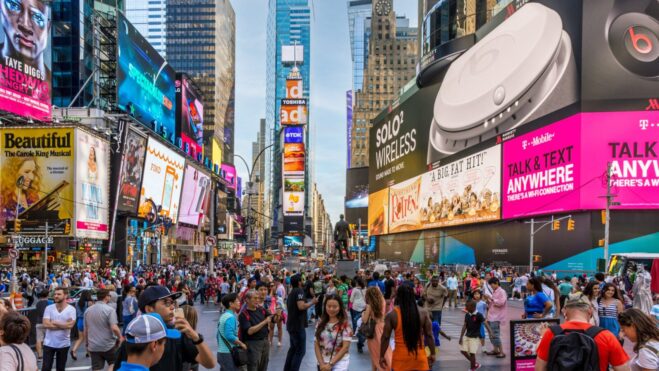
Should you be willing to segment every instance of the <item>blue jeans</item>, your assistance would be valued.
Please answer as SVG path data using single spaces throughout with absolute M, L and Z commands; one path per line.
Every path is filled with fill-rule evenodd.
M 123 327 L 122 334 L 125 335 L 126 328 L 127 328 L 129 323 L 135 318 L 135 314 L 131 315 L 123 315 Z
M 306 333 L 305 329 L 298 331 L 289 331 L 290 345 L 285 362 L 284 369 L 286 371 L 299 371 L 300 367 L 306 351 Z
M 440 310 L 438 311 L 431 311 L 432 316 L 432 320 L 433 322 L 437 322 L 441 329 L 442 311 Z
M 350 311 L 351 313 L 352 325 L 357 337 L 358 341 L 357 345 L 358 349 L 362 349 L 364 345 L 365 339 L 362 334 L 357 331 L 357 324 L 358 320 L 362 317 L 363 312 L 359 312 L 351 309 Z

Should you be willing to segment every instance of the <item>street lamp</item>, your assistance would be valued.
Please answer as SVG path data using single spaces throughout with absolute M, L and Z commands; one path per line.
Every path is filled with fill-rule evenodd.
M 261 155 L 268 149 L 274 146 L 274 143 L 263 148 L 257 155 L 254 159 L 251 169 L 248 163 L 242 156 L 238 154 L 234 154 L 234 157 L 241 159 L 247 169 L 248 173 L 247 189 L 248 201 L 248 206 L 246 218 L 247 222 L 247 240 L 248 244 L 251 244 L 251 236 L 252 232 L 251 223 L 252 225 L 251 216 L 251 197 L 253 193 L 251 190 L 254 184 L 252 181 L 253 171 Z M 256 180 L 259 182 L 259 179 Z

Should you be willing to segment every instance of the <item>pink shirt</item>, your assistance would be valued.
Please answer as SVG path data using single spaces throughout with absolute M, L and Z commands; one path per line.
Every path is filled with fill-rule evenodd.
M 488 309 L 487 320 L 491 322 L 499 322 L 507 320 L 506 314 L 507 308 L 507 295 L 504 289 L 498 287 L 492 295 L 492 298 L 489 302 Z

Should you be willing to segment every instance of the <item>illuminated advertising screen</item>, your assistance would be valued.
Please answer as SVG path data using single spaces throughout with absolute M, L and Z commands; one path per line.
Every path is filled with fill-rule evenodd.
M 224 163 L 222 163 L 221 168 L 224 174 L 224 179 L 228 181 L 230 183 L 228 187 L 230 189 L 236 190 L 237 186 L 237 178 L 235 166 L 230 164 Z
M 143 218 L 153 212 L 153 208 L 161 208 L 160 215 L 171 218 L 173 224 L 178 220 L 179 204 L 182 187 L 185 161 L 183 157 L 151 137 L 149 137 L 148 141 L 141 192 L 140 205 L 138 211 L 138 215 Z
M 304 128 L 299 126 L 284 127 L 284 143 L 304 143 Z
M 211 156 L 212 156 L 213 171 L 215 172 L 215 166 L 217 166 L 219 172 L 220 168 L 221 170 L 222 160 L 222 150 L 220 145 L 217 139 L 213 138 L 212 141 L 212 152 Z
M 75 133 L 73 128 L 2 128 L 0 132 L 0 167 L 2 176 L 0 178 L 0 210 L 9 229 L 17 215 L 22 222 L 21 233 L 27 232 L 27 228 L 36 229 L 44 228 L 46 219 L 50 221 L 50 228 L 55 228 L 54 222 L 70 222 L 74 215 L 74 185 Z
M 142 182 L 142 176 L 144 172 L 144 164 L 147 142 L 147 138 L 142 136 L 131 130 L 128 130 L 124 144 L 124 161 L 121 173 L 121 179 L 119 189 L 119 195 L 117 209 L 120 211 L 135 213 L 139 202 L 139 196 L 140 186 Z
M 179 222 L 192 225 L 197 226 L 202 222 L 208 208 L 211 186 L 211 180 L 209 176 L 203 172 L 187 163 L 186 167 L 183 185 L 183 190 L 181 198 L 181 207 L 179 211 Z
M 303 247 L 304 243 L 304 236 L 291 236 L 285 235 L 284 238 L 284 246 L 288 247 L 297 248 Z
M 186 74 L 178 74 L 178 78 L 176 82 L 177 106 L 177 135 L 181 140 L 184 152 L 197 161 L 199 161 L 199 155 L 203 155 L 203 117 L 204 109 L 200 91 Z
M 307 124 L 307 99 L 295 98 L 297 99 L 282 99 L 281 102 L 280 118 L 280 122 L 282 126 L 291 125 L 303 125 Z
M 117 99 L 117 103 L 120 109 L 126 112 L 138 121 L 172 143 L 176 143 L 176 90 L 175 85 L 176 77 L 174 69 L 169 65 L 138 31 L 122 14 L 118 14 L 118 24 Z
M 286 79 L 286 97 L 290 99 L 301 98 L 303 97 L 303 79 Z
M 75 224 L 75 236 L 79 238 L 107 239 L 109 235 L 109 204 L 110 158 L 110 146 L 108 142 L 81 130 L 76 130 L 76 174 L 75 199 L 76 203 Z
M 283 210 L 284 216 L 296 216 L 303 215 L 305 202 L 305 182 L 304 177 L 286 177 L 284 180 L 284 201 Z
M 284 173 L 303 173 L 305 169 L 305 147 L 303 143 L 289 143 L 284 145 L 284 163 L 283 167 L 284 169 Z
M 51 118 L 51 9 L 44 0 L 22 1 L 3 1 L 0 16 L 2 20 L 2 27 L 0 33 L 3 43 L 1 50 L 2 56 L 0 60 L 0 109 L 17 115 L 47 121 Z
M 346 129 L 347 147 L 347 168 L 351 168 L 351 163 L 352 147 L 351 149 L 352 141 L 352 132 L 353 110 L 353 94 L 352 89 L 346 92 L 346 124 L 347 131 Z
M 389 189 L 385 187 L 385 189 L 369 194 L 368 221 L 368 227 L 369 235 L 378 235 L 387 234 L 389 231 L 388 225 L 389 203 Z
M 362 167 L 360 168 L 355 168 L 347 169 L 346 174 L 345 216 L 348 223 L 358 223 L 360 218 L 362 225 L 365 229 L 368 217 L 368 167 Z

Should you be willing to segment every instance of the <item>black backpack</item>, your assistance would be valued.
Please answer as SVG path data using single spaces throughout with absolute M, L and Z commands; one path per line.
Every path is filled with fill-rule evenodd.
M 585 331 L 581 330 L 563 330 L 559 325 L 549 326 L 549 330 L 555 335 L 550 344 L 547 371 L 600 371 L 598 349 L 594 339 L 604 329 L 596 326 L 592 326 Z

